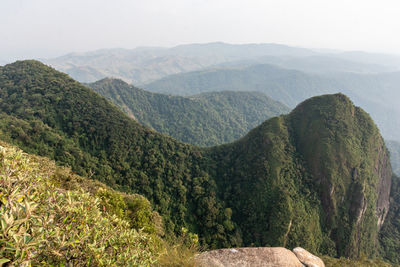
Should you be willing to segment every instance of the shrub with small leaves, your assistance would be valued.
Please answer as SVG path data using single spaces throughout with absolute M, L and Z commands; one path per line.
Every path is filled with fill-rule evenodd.
M 34 161 L 41 158 L 31 157 L 11 147 L 0 146 L 0 231 L 0 264 L 21 266 L 38 265 L 109 266 L 149 266 L 155 264 L 160 250 L 159 239 L 140 230 L 133 229 L 127 220 L 121 219 L 124 206 L 123 198 L 115 193 L 112 205 L 118 207 L 121 203 L 121 209 L 108 212 L 104 211 L 104 200 L 101 196 L 114 194 L 103 189 L 98 197 L 83 189 L 67 190 L 56 186 L 56 167 L 45 169 L 38 167 L 43 164 Z

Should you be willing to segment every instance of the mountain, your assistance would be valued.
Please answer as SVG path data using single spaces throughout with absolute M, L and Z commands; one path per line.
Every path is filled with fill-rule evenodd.
M 390 67 L 394 67 L 398 70 L 400 66 L 400 56 L 398 55 L 389 54 L 375 53 L 369 53 L 361 51 L 349 51 L 345 52 L 332 54 L 329 54 L 329 56 L 355 61 L 368 64 L 375 64 L 382 65 Z
M 269 55 L 301 57 L 317 54 L 315 52 L 309 49 L 278 44 L 270 43 L 248 44 L 231 44 L 220 42 L 215 42 L 213 43 L 205 43 L 180 45 L 169 49 L 171 54 L 178 55 L 176 54 L 188 56 L 192 55 L 205 56 L 210 56 L 221 55 L 229 59 L 252 58 Z
M 330 79 L 320 76 L 307 74 L 299 71 L 283 69 L 272 65 L 263 64 L 244 67 L 220 68 L 213 68 L 205 70 L 172 75 L 151 83 L 143 85 L 144 88 L 154 92 L 187 96 L 206 92 L 223 91 L 227 90 L 238 91 L 257 91 L 265 93 L 269 96 L 291 107 L 295 106 L 301 101 L 310 97 L 328 92 L 335 85 L 329 84 Z
M 377 123 L 386 139 L 400 141 L 400 110 L 396 101 L 400 96 L 399 92 L 400 76 L 399 72 L 376 74 L 334 73 L 321 75 L 305 73 L 300 71 L 283 69 L 272 65 L 261 64 L 244 67 L 216 68 L 173 75 L 142 86 L 146 89 L 155 92 L 182 95 L 186 96 L 205 92 L 230 90 L 237 91 L 257 91 L 262 92 L 290 107 L 294 107 L 299 103 L 310 97 L 322 94 L 342 92 L 351 97 L 355 102 L 369 113 Z
M 362 73 L 376 73 L 389 72 L 399 70 L 400 67 L 375 64 L 371 63 L 364 63 L 344 58 L 332 57 L 334 56 L 323 54 L 317 54 L 315 55 L 299 57 L 281 56 L 265 56 L 249 59 L 237 61 L 232 61 L 219 64 L 217 65 L 222 67 L 237 66 L 242 66 L 240 67 L 262 64 L 268 64 L 287 69 L 303 71 L 303 72 L 320 74 L 341 72 Z
M 43 59 L 43 61 L 59 70 L 67 73 L 80 82 L 94 82 L 106 77 L 114 77 L 136 85 L 142 85 L 169 75 L 193 71 L 220 65 L 238 65 L 271 64 L 290 69 L 294 69 L 314 73 L 339 72 L 376 73 L 400 70 L 400 57 L 393 55 L 377 54 L 362 52 L 335 52 L 286 46 L 281 44 L 232 44 L 217 42 L 214 43 L 180 45 L 172 48 L 150 47 L 141 47 L 134 49 L 105 49 L 81 53 L 71 53 L 57 58 Z
M 79 81 L 84 82 L 93 82 L 106 77 L 112 77 L 119 78 L 131 83 L 140 84 L 156 80 L 171 74 L 186 72 L 200 69 L 224 62 L 269 55 L 288 56 L 303 56 L 315 54 L 312 50 L 276 44 L 251 44 L 235 45 L 223 43 L 207 43 L 205 44 L 194 44 L 182 45 L 170 48 L 147 47 L 132 49 L 106 49 L 84 53 L 73 53 L 56 58 L 43 60 L 57 69 L 67 73 Z
M 391 173 L 389 159 L 378 130 L 368 115 L 360 109 L 353 106 L 347 97 L 339 94 L 312 98 L 299 105 L 288 116 L 278 117 L 265 122 L 236 143 L 217 149 L 219 155 L 228 160 L 222 166 L 218 166 L 218 170 L 230 170 L 227 174 L 218 173 L 218 177 L 226 177 L 220 181 L 222 188 L 226 188 L 228 206 L 234 207 L 232 219 L 241 225 L 245 242 L 260 242 L 274 246 L 280 243 L 291 246 L 295 246 L 291 241 L 300 239 L 310 247 L 315 246 L 329 250 L 330 242 L 335 242 L 338 255 L 352 255 L 362 248 L 372 251 L 371 242 L 381 225 L 388 207 Z M 365 221 L 367 214 L 375 214 L 379 217 L 369 221 Z M 381 192 L 372 197 L 369 185 Z M 270 217 L 263 215 L 263 210 L 271 210 Z M 371 142 L 378 146 L 369 151 Z M 366 233 L 371 241 L 363 240 Z M 378 201 L 370 207 L 369 201 Z M 375 166 L 368 171 L 365 166 Z M 313 220 L 318 217 L 319 224 Z M 232 194 L 237 197 L 229 199 Z M 373 206 L 374 210 L 367 209 Z
M 173 139 L 143 127 L 123 113 L 101 96 L 63 74 L 36 61 L 20 61 L 0 68 L 0 138 L 27 151 L 54 159 L 58 164 L 70 166 L 74 172 L 102 181 L 117 189 L 144 195 L 162 217 L 166 236 L 180 235 L 188 230 L 199 235 L 200 243 L 210 248 L 244 246 L 278 246 L 291 247 L 300 244 L 310 252 L 335 256 L 357 257 L 362 253 L 371 257 L 380 253 L 378 235 L 383 225 L 397 229 L 392 220 L 385 220 L 387 214 L 393 212 L 389 207 L 389 195 L 392 177 L 389 155 L 378 129 L 368 114 L 354 105 L 346 96 L 339 94 L 314 97 L 301 103 L 289 114 L 269 119 L 235 142 L 211 148 L 200 148 L 178 142 Z M 390 261 L 399 260 L 398 255 L 393 254 Z M 385 240 L 387 245 L 396 239 Z
M 104 79 L 88 85 L 88 86 L 111 101 L 131 117 L 135 119 L 140 123 L 184 142 L 202 146 L 210 146 L 234 141 L 265 120 L 278 115 L 289 112 L 289 108 L 259 92 L 235 92 L 231 91 L 206 93 L 190 97 L 173 96 L 153 93 L 137 88 L 117 79 Z

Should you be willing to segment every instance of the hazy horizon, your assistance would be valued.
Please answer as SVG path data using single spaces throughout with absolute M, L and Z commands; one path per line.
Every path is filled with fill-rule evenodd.
M 389 54 L 400 54 L 400 37 L 396 34 L 400 28 L 400 3 L 392 0 L 375 1 L 345 0 L 334 1 L 308 0 L 299 2 L 288 0 L 277 1 L 267 0 L 250 0 L 245 2 L 237 0 L 179 0 L 163 1 L 159 0 L 137 1 L 121 0 L 109 1 L 103 0 L 71 1 L 61 0 L 3 0 L 0 4 L 0 33 L 2 37 L 0 44 L 0 60 L 10 61 L 26 58 L 46 58 L 60 56 L 68 53 L 117 48 L 131 49 L 144 46 L 171 47 L 182 44 L 220 42 L 236 44 L 253 43 L 275 43 L 314 49 L 333 49 L 349 51 L 353 50 Z

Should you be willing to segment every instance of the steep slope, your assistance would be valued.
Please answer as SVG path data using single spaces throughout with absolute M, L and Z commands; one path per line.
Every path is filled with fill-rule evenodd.
M 398 72 L 392 73 L 372 74 L 338 73 L 319 75 L 306 73 L 299 71 L 283 69 L 270 65 L 261 64 L 244 67 L 218 68 L 172 75 L 151 83 L 142 86 L 146 89 L 155 92 L 182 95 L 190 95 L 204 92 L 229 90 L 238 91 L 257 91 L 262 92 L 274 99 L 290 107 L 294 107 L 299 103 L 310 97 L 321 94 L 342 92 L 350 97 L 360 106 L 370 113 L 382 131 L 383 136 L 387 139 L 400 141 L 400 111 L 397 100 L 400 96 L 399 90 L 400 76 Z
M 261 93 L 255 92 L 222 92 L 206 93 L 188 98 L 176 96 L 171 96 L 148 92 L 129 85 L 121 80 L 111 79 L 104 79 L 88 86 L 110 100 L 127 114 L 142 124 L 187 143 L 203 146 L 210 146 L 234 141 L 265 120 L 278 115 L 289 112 L 289 108 Z
M 200 242 L 212 248 L 219 247 L 263 245 L 294 247 L 300 244 L 311 252 L 342 256 L 356 257 L 362 253 L 372 256 L 378 253 L 378 232 L 387 214 L 391 179 L 391 169 L 386 148 L 377 128 L 369 116 L 342 94 L 315 97 L 302 103 L 288 115 L 273 118 L 265 122 L 241 139 L 231 144 L 205 149 L 183 144 L 143 127 L 118 110 L 99 95 L 62 74 L 36 61 L 22 61 L 0 68 L 0 108 L 2 112 L 0 122 L 1 137 L 29 151 L 55 159 L 60 164 L 68 164 L 78 173 L 85 174 L 123 190 L 140 193 L 147 197 L 163 218 L 167 236 L 184 232 L 182 226 L 199 235 Z

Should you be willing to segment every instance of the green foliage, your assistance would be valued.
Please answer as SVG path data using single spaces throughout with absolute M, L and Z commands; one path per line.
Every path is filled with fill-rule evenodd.
M 131 86 L 121 80 L 111 79 L 104 79 L 88 85 L 95 91 L 107 98 L 127 114 L 142 124 L 187 143 L 204 146 L 210 146 L 234 141 L 265 120 L 289 111 L 287 107 L 282 104 L 271 99 L 262 93 L 250 92 L 237 92 L 227 91 L 219 93 L 207 93 L 195 96 L 187 97 L 174 96 L 152 93 Z
M 100 200 L 101 205 L 104 211 L 108 211 L 107 212 L 115 215 L 120 218 L 126 217 L 125 216 L 125 212 L 127 208 L 127 206 L 123 199 L 122 195 L 121 194 L 100 188 L 97 192 L 96 195 Z M 136 227 L 137 229 L 140 227 Z
M 135 229 L 142 229 L 148 233 L 156 233 L 163 236 L 163 228 L 162 221 L 159 217 L 158 213 L 153 212 L 150 202 L 145 198 L 138 195 L 134 197 L 127 195 L 124 200 L 125 208 L 124 206 L 125 213 L 125 217 Z
M 13 148 L 0 146 L 0 153 L 0 197 L 1 201 L 0 210 L 1 225 L 0 238 L 0 257 L 4 263 L 8 259 L 13 265 L 65 265 L 72 264 L 78 266 L 150 266 L 156 262 L 160 248 L 159 240 L 154 236 L 149 235 L 131 228 L 128 222 L 122 219 L 112 211 L 103 211 L 104 200 L 82 189 L 66 190 L 55 186 L 53 177 L 58 175 L 57 168 L 49 161 L 28 156 Z M 113 199 L 118 199 L 115 203 L 121 204 L 120 199 L 115 192 Z M 101 196 L 107 195 L 107 189 L 103 188 Z M 70 179 L 75 176 L 70 174 Z

